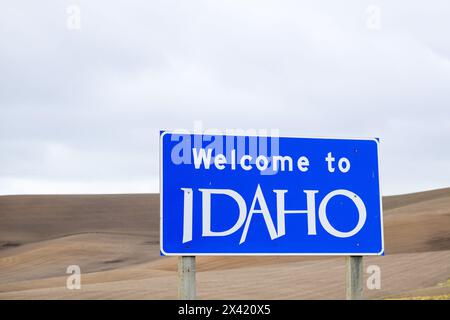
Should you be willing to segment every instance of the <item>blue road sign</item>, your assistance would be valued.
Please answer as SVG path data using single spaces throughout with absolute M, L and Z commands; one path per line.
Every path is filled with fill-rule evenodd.
M 209 135 L 169 132 L 161 132 L 160 139 L 161 254 L 166 255 L 382 255 L 384 251 L 382 209 L 379 175 L 378 139 L 301 138 L 234 135 Z

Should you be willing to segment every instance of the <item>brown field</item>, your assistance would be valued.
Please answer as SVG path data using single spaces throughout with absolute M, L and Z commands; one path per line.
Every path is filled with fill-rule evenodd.
M 0 299 L 164 299 L 177 297 L 176 258 L 159 257 L 159 195 L 145 195 L 36 196 L 0 196 Z M 398 196 L 384 197 L 385 257 L 365 257 L 365 267 L 375 264 L 381 267 L 381 290 L 365 290 L 366 298 L 450 299 L 450 188 Z M 198 294 L 200 299 L 342 299 L 345 295 L 344 289 L 345 263 L 343 257 L 199 257 L 197 266 Z M 82 272 L 82 290 L 66 290 L 66 267 L 73 264 L 80 265 Z

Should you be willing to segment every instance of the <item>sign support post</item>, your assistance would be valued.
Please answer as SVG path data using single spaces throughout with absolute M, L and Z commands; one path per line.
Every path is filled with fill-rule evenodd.
M 178 262 L 178 296 L 180 300 L 195 300 L 196 296 L 196 265 L 195 256 L 180 256 Z
M 363 300 L 363 256 L 347 256 L 346 259 L 346 300 Z

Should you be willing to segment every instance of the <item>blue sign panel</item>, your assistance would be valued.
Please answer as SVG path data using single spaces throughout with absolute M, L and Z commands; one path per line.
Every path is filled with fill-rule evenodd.
M 161 254 L 166 255 L 382 255 L 384 250 L 381 195 L 380 190 L 378 148 L 378 139 L 352 139 L 308 138 L 230 135 L 210 135 L 170 132 L 162 132 L 160 136 Z

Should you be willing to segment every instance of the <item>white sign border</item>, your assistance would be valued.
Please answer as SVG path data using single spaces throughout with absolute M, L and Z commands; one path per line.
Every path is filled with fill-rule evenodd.
M 289 136 L 275 136 L 277 137 L 252 134 L 248 134 L 244 135 L 240 134 L 229 134 L 225 133 L 217 134 L 207 134 L 189 131 L 169 131 L 161 130 L 159 138 L 160 140 L 160 145 L 159 149 L 160 153 L 160 168 L 159 172 L 160 188 L 160 252 L 165 256 L 380 256 L 384 255 L 384 235 L 383 212 L 380 172 L 380 157 L 379 148 L 380 142 L 378 138 L 351 138 L 331 137 Z M 212 136 L 217 135 L 224 136 L 247 137 L 285 138 L 323 139 L 336 140 L 354 140 L 375 141 L 377 146 L 378 174 L 380 205 L 381 244 L 381 251 L 377 253 L 294 253 L 217 253 L 219 252 L 207 253 L 203 252 L 199 253 L 190 252 L 178 253 L 171 252 L 171 253 L 164 251 L 163 244 L 163 183 L 162 179 L 163 165 L 163 139 L 166 134 L 191 135 L 205 135 Z

